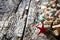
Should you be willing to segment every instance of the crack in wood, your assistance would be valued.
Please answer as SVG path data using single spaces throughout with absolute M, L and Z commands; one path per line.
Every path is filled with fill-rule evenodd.
M 15 14 L 18 10 L 19 6 L 22 1 L 23 0 L 20 0 L 19 4 L 18 4 L 16 9 L 15 12 Z
M 23 30 L 23 32 L 21 40 L 23 40 L 25 30 L 27 21 L 27 16 L 25 19 L 25 24 Z M 27 9 L 25 13 L 28 15 L 28 10 L 30 9 Z M 23 17 L 22 16 L 22 18 L 23 18 Z
M 27 10 L 26 8 L 26 12 L 25 12 L 27 16 L 26 15 L 25 21 L 25 25 L 24 26 L 22 35 L 21 40 L 23 40 L 24 35 L 26 26 L 27 21 L 28 11 L 29 13 L 30 4 L 31 0 L 30 0 L 29 5 Z M 23 15 L 24 15 L 24 14 L 23 13 Z
M 24 15 L 25 13 L 26 15 L 27 10 L 24 10 L 21 18 L 19 19 L 23 19 Z

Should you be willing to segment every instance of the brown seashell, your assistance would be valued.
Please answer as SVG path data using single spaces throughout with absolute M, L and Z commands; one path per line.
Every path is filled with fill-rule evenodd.
M 57 3 L 56 5 L 56 0 L 51 1 L 50 3 L 52 7 L 56 7 Z
M 56 7 L 56 4 L 52 4 L 52 7 Z
M 52 20 L 53 20 L 53 17 L 48 18 L 50 17 L 46 18 L 46 20 L 49 20 L 47 21 Z
M 45 24 L 47 25 L 51 25 L 52 21 L 51 19 L 50 21 L 46 21 Z
M 50 4 L 56 4 L 56 0 L 52 0 L 54 1 L 50 1 Z
M 60 10 L 57 10 L 56 14 L 55 12 L 55 16 L 59 15 L 60 14 Z
M 47 8 L 45 8 L 44 11 L 45 14 L 47 14 L 51 11 Z
M 53 33 L 55 36 L 59 36 L 60 34 L 60 27 L 56 27 L 54 28 L 55 30 L 54 29 Z

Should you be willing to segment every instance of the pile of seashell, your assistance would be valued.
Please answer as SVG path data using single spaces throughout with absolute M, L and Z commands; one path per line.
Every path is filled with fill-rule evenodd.
M 53 33 L 55 36 L 59 36 L 60 34 L 59 30 L 60 32 L 60 5 L 58 1 L 57 0 L 53 0 L 49 2 L 46 2 L 42 3 L 41 8 L 42 10 L 43 8 L 43 10 L 42 14 L 38 17 L 38 20 L 41 21 L 39 22 L 44 21 L 44 27 L 47 28 L 51 28 L 51 24 L 52 26 L 52 28 L 56 30 L 53 31 Z

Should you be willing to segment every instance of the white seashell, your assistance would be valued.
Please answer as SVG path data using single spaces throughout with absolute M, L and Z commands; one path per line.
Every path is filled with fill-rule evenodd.
M 59 25 L 55 25 L 51 27 L 53 28 L 60 27 L 60 23 Z
M 58 30 L 56 30 L 53 32 L 57 37 L 59 35 Z
M 44 9 L 48 7 L 45 6 L 41 5 L 41 9 Z
M 40 0 L 35 0 L 38 2 Z
M 47 5 L 48 3 L 49 2 L 46 2 L 42 3 L 42 5 Z

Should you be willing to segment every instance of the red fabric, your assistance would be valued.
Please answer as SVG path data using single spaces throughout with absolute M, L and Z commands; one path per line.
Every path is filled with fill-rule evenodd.
M 46 36 L 46 32 L 47 28 L 44 28 L 44 22 L 42 22 L 42 27 L 41 28 L 37 26 L 36 27 L 41 31 L 37 34 L 39 35 L 40 33 L 44 33 Z

